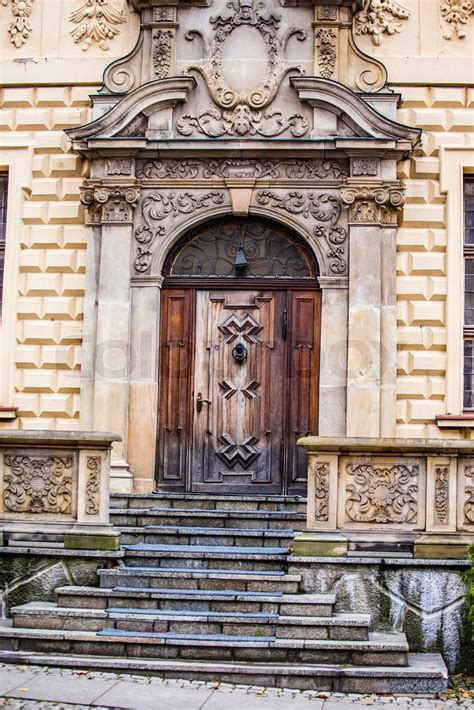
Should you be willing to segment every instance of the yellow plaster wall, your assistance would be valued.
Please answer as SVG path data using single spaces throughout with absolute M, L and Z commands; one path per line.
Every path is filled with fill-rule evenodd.
M 464 146 L 473 148 L 473 168 L 474 164 L 474 90 L 466 87 L 439 87 L 393 86 L 403 97 L 403 104 L 397 116 L 401 122 L 423 128 L 424 134 L 422 146 L 414 157 L 400 165 L 400 176 L 406 187 L 406 201 L 401 228 L 398 233 L 397 283 L 398 303 L 398 380 L 397 436 L 457 436 L 455 431 L 441 432 L 433 421 L 436 415 L 446 414 L 446 348 L 447 344 L 446 309 L 448 287 L 463 291 L 462 273 L 449 285 L 447 277 L 447 230 L 446 195 L 440 191 L 440 148 L 448 146 Z M 459 352 L 459 367 L 462 367 L 462 354 Z M 462 234 L 452 236 L 462 241 Z
M 18 419 L 0 426 L 15 428 L 56 429 L 79 428 L 79 379 L 85 270 L 86 234 L 79 197 L 79 188 L 88 170 L 87 164 L 71 152 L 64 129 L 90 121 L 89 94 L 99 87 L 50 87 L 4 88 L 0 96 L 0 138 L 2 146 L 30 146 L 29 163 L 24 165 L 24 183 L 15 187 L 23 192 L 18 215 L 9 215 L 10 223 L 14 221 L 16 228 L 7 235 L 7 259 L 13 260 L 13 249 L 18 251 L 17 299 L 12 293 L 5 292 L 6 310 L 14 304 L 16 323 L 16 342 L 14 346 L 14 402 L 0 402 L 19 407 Z

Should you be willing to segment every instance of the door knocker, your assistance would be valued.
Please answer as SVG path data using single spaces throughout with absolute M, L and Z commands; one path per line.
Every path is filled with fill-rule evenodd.
M 240 363 L 245 361 L 247 358 L 247 349 L 243 343 L 239 342 L 232 350 L 232 355 L 235 361 Z

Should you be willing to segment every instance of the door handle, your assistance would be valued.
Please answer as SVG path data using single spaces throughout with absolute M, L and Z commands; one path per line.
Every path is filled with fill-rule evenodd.
M 200 391 L 197 395 L 196 402 L 196 406 L 197 412 L 201 412 L 203 408 L 203 404 L 211 405 L 211 400 L 205 399 L 203 397 L 201 392 Z

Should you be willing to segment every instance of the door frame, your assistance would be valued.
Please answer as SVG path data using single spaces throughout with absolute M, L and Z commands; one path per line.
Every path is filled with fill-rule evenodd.
M 311 291 L 317 295 L 314 331 L 314 344 L 316 348 L 316 378 L 314 384 L 316 400 L 315 431 L 316 435 L 319 427 L 319 403 L 322 299 L 322 292 L 316 277 L 310 279 L 274 278 L 236 278 L 166 277 L 163 282 L 160 301 L 161 320 L 159 338 L 158 402 L 156 459 L 155 472 L 155 485 L 158 491 L 193 493 L 192 470 L 193 436 L 195 417 L 195 395 L 194 388 L 196 333 L 196 293 L 203 290 L 248 291 L 262 290 L 269 291 L 286 291 L 288 304 L 292 292 Z M 185 460 L 180 463 L 185 467 L 183 481 L 178 485 L 163 481 L 164 437 L 160 435 L 163 429 L 164 410 L 170 399 L 163 380 L 167 367 L 166 362 L 167 353 L 164 344 L 166 340 L 167 318 L 169 311 L 168 296 L 173 293 L 182 295 L 188 302 L 190 310 L 186 317 L 186 325 L 190 330 L 191 338 L 186 367 L 188 382 L 184 406 L 178 406 L 179 413 L 186 423 L 185 442 Z M 281 495 L 287 494 L 289 485 L 288 457 L 290 445 L 289 419 L 290 397 L 287 397 L 282 428 L 285 433 Z M 289 381 L 291 365 L 289 339 L 286 344 L 284 377 Z M 182 391 L 174 400 L 182 404 Z M 294 494 L 305 495 L 305 491 L 301 490 Z M 208 493 L 212 496 L 218 493 Z

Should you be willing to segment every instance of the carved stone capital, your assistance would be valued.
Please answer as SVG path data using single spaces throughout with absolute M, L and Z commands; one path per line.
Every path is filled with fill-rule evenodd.
M 131 223 L 133 219 L 133 212 L 139 197 L 139 188 L 130 186 L 108 187 L 110 186 L 86 186 L 81 189 L 81 203 L 87 208 L 88 214 L 87 223 L 94 225 L 106 223 Z
M 404 203 L 404 189 L 398 185 L 372 185 L 352 185 L 343 187 L 341 191 L 341 201 L 349 207 L 349 222 L 356 223 L 370 223 L 396 225 L 398 221 L 398 215 Z

